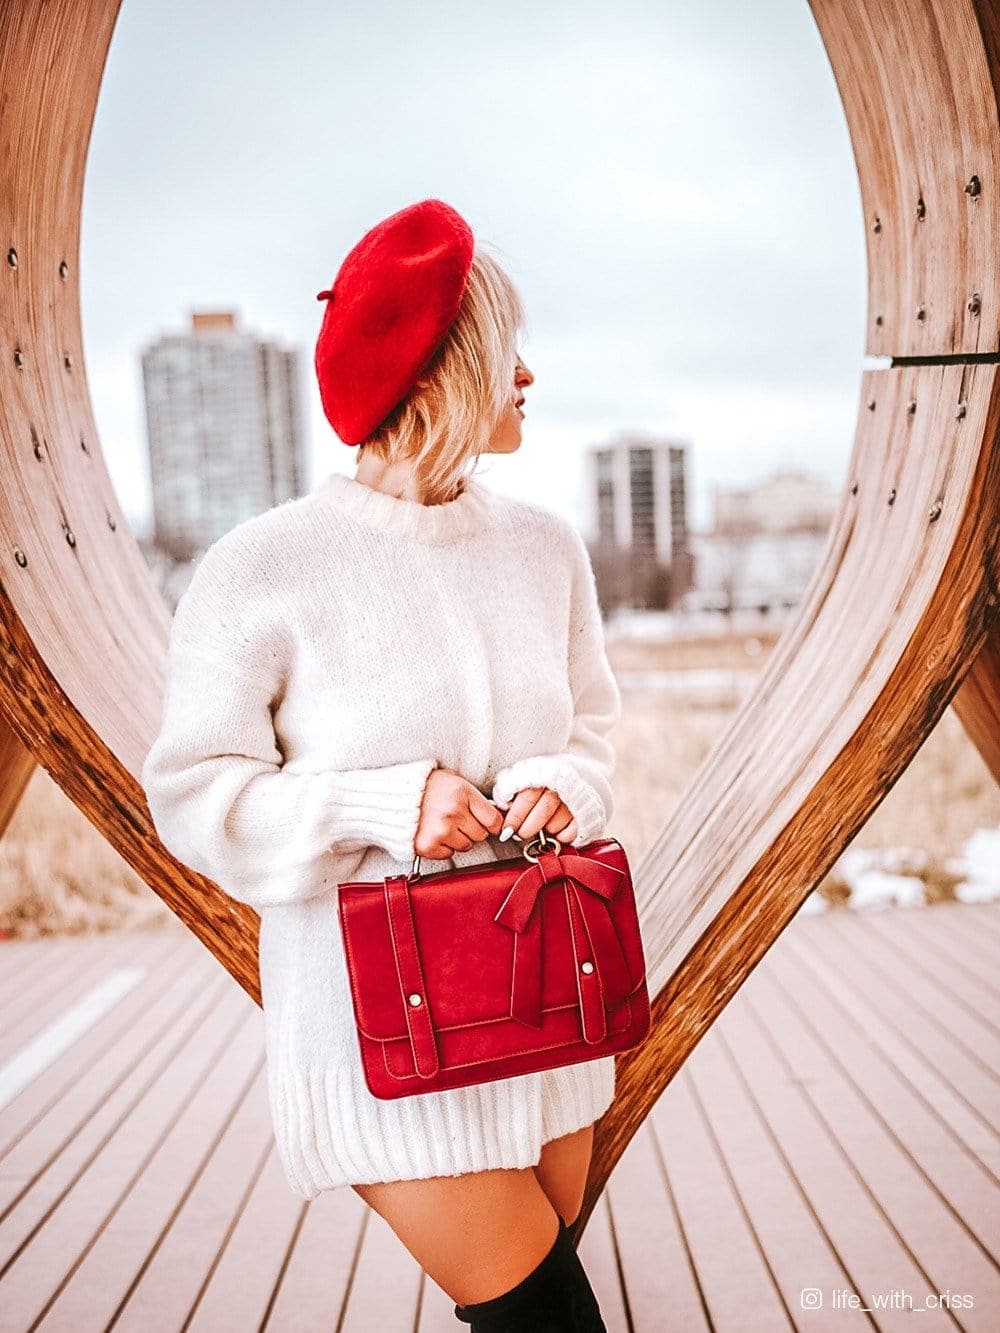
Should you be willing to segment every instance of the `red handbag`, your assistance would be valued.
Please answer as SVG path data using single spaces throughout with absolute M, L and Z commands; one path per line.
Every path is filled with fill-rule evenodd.
M 647 1037 L 651 1021 L 645 962 L 630 871 L 623 846 L 609 836 L 579 847 L 564 845 L 544 831 L 525 845 L 522 856 L 432 873 L 389 876 L 378 882 L 346 882 L 339 885 L 338 909 L 362 1062 L 368 1090 L 381 1099 L 465 1086 L 595 1059 L 636 1046 Z

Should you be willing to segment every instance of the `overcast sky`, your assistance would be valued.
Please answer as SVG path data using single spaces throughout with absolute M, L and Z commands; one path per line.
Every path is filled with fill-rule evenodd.
M 316 300 L 353 244 L 375 221 L 420 198 L 439 197 L 456 207 L 507 266 L 524 298 L 529 320 L 523 355 L 535 374 L 519 454 L 482 460 L 479 475 L 496 489 L 538 497 L 580 519 L 583 451 L 621 429 L 653 432 L 689 446 L 689 519 L 698 528 L 710 521 L 712 486 L 747 483 L 779 467 L 805 467 L 840 487 L 853 433 L 865 314 L 864 243 L 857 177 L 836 85 L 807 0 L 607 0 L 400 3 L 288 0 L 271 6 L 224 0 L 125 0 L 118 18 L 93 134 L 85 192 L 81 270 L 87 371 L 109 467 L 135 530 L 150 528 L 150 500 L 139 352 L 157 334 L 186 328 L 191 308 L 236 308 L 245 327 L 303 348 L 311 487 L 334 468 L 351 471 L 357 452 L 338 442 L 322 416 L 311 360 L 324 305 Z

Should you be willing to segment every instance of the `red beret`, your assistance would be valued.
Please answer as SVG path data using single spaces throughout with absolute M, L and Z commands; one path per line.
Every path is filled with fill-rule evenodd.
M 390 215 L 368 231 L 346 256 L 330 289 L 319 292 L 316 299 L 328 301 L 316 345 L 315 365 L 324 413 L 340 439 L 348 445 L 362 443 L 406 396 L 441 343 L 458 311 L 473 258 L 474 239 L 471 229 L 459 213 L 439 199 L 426 199 Z

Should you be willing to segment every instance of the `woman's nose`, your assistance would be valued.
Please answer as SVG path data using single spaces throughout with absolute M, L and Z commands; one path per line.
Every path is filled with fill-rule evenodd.
M 534 377 L 532 373 L 524 363 L 519 362 L 517 367 L 516 376 L 516 382 L 518 386 L 527 385 L 533 383 Z

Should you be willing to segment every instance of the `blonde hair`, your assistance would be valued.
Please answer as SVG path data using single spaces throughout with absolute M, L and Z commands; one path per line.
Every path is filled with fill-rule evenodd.
M 421 493 L 429 504 L 443 502 L 464 489 L 467 460 L 477 460 L 486 450 L 490 439 L 513 394 L 519 341 L 525 325 L 525 310 L 513 282 L 497 260 L 477 245 L 458 313 L 430 362 L 424 368 L 416 386 L 361 446 L 386 463 L 413 459 Z

